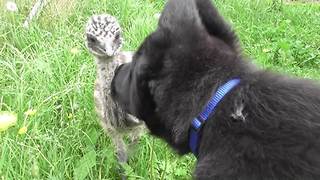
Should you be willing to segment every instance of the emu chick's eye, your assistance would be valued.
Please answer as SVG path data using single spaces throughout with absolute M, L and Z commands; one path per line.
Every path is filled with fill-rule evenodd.
M 88 36 L 87 38 L 88 42 L 93 43 L 95 43 L 97 41 L 96 38 L 92 37 L 93 36 Z
M 120 34 L 118 32 L 115 37 L 115 40 L 118 40 L 120 38 Z

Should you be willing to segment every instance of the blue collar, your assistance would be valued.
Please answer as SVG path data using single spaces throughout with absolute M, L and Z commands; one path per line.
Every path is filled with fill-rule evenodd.
M 202 112 L 195 118 L 193 120 L 191 124 L 190 132 L 189 137 L 189 146 L 191 150 L 195 156 L 198 156 L 198 148 L 200 136 L 201 131 L 203 126 L 210 115 L 214 113 L 217 106 L 224 96 L 240 83 L 240 79 L 236 78 L 229 81 L 225 84 L 219 87 L 215 94 L 212 97 Z

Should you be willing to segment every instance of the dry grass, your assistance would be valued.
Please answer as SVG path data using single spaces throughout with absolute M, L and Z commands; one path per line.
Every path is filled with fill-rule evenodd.
M 56 1 L 52 1 L 49 3 L 47 8 L 48 14 L 54 17 L 69 16 L 73 11 L 76 5 L 77 1 L 75 0 L 54 0 Z

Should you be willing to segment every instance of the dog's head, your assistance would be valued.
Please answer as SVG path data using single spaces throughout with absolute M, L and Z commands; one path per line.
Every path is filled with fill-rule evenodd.
M 117 70 L 113 83 L 113 94 L 114 98 L 122 107 L 126 111 L 145 121 L 151 133 L 165 139 L 170 144 L 182 153 L 189 152 L 188 143 L 188 132 L 191 120 L 200 112 L 210 96 L 213 89 L 223 81 L 233 76 L 239 74 L 241 70 L 234 68 L 240 66 L 239 55 L 239 51 L 237 39 L 231 29 L 218 13 L 209 0 L 171 0 L 166 5 L 164 10 L 161 15 L 157 29 L 146 38 L 133 57 L 132 63 L 125 64 Z

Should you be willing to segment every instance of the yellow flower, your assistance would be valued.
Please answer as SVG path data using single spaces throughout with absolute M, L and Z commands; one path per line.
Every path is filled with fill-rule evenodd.
M 28 110 L 24 113 L 26 116 L 32 116 L 36 114 L 37 110 L 32 109 L 30 109 Z
M 69 113 L 67 117 L 70 119 L 72 119 L 74 117 L 72 113 Z
M 16 125 L 17 120 L 17 116 L 16 114 L 12 112 L 3 111 L 1 112 L 0 113 L 0 132 L 3 131 L 7 130 L 10 127 Z
M 267 53 L 271 51 L 270 49 L 264 48 L 262 51 L 265 53 Z
M 74 48 L 71 48 L 70 52 L 73 54 L 77 54 L 81 51 L 76 47 L 72 47 Z
M 18 134 L 20 134 L 21 135 L 26 133 L 27 132 L 27 128 L 28 127 L 24 126 L 20 128 L 18 132 Z

